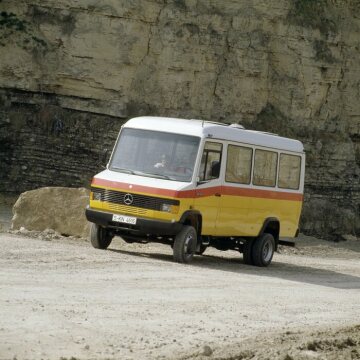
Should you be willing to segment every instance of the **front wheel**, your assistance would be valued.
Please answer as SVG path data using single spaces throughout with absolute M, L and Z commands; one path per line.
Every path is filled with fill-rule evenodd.
M 107 249 L 107 248 L 110 244 L 113 238 L 113 237 L 106 228 L 104 228 L 96 224 L 92 223 L 90 230 L 90 240 L 93 247 L 99 249 Z
M 173 246 L 173 256 L 175 261 L 181 263 L 187 263 L 191 261 L 194 255 L 196 250 L 197 236 L 195 228 L 191 226 L 183 226 L 182 230 L 176 235 Z
M 261 267 L 265 267 L 270 264 L 275 250 L 275 241 L 273 235 L 268 233 L 264 233 L 258 237 L 255 241 L 252 250 L 252 258 L 254 265 Z

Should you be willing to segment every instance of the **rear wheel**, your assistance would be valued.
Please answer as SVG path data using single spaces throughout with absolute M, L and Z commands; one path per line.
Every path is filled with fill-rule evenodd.
M 273 235 L 268 233 L 264 233 L 258 237 L 255 241 L 252 250 L 252 257 L 254 265 L 262 267 L 268 266 L 271 262 L 275 249 L 275 241 Z
M 194 227 L 185 225 L 180 232 L 176 235 L 173 246 L 173 256 L 175 261 L 181 263 L 187 263 L 191 261 L 194 255 L 196 250 L 197 236 L 196 231 Z
M 90 240 L 93 247 L 99 249 L 107 249 L 111 242 L 113 237 L 106 228 L 104 228 L 96 224 L 92 223 L 90 230 Z

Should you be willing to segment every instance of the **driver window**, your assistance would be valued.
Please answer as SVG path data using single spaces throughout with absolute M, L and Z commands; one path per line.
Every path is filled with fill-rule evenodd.
M 221 163 L 222 145 L 221 143 L 210 142 L 206 142 L 202 156 L 201 165 L 200 167 L 199 178 L 200 181 L 206 181 L 214 179 L 219 178 L 220 168 Z

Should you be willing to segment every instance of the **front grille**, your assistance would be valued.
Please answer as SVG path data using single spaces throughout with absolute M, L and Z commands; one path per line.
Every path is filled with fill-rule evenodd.
M 146 216 L 148 211 L 147 209 L 135 207 L 124 205 L 109 203 L 109 210 L 120 213 L 122 213 L 140 216 Z
M 92 192 L 101 194 L 101 201 L 107 202 L 113 204 L 118 204 L 113 210 L 121 211 L 126 209 L 130 213 L 132 207 L 140 208 L 137 213 L 140 215 L 140 209 L 149 209 L 153 210 L 160 211 L 163 204 L 175 205 L 179 205 L 179 201 L 177 200 L 155 197 L 137 194 L 117 191 L 92 187 L 91 190 Z M 125 196 L 130 194 L 132 197 L 132 204 L 125 204 Z M 109 205 L 110 209 L 113 205 Z

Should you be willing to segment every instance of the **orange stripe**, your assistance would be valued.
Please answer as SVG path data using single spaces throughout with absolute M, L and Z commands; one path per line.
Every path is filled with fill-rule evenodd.
M 227 186 L 223 186 L 221 193 L 224 195 L 249 197 L 262 198 L 279 200 L 283 200 L 302 201 L 303 199 L 303 194 L 295 193 L 284 192 L 268 190 L 253 189 L 233 187 Z
M 109 180 L 101 179 L 94 178 L 91 185 L 105 186 L 120 190 L 126 191 L 146 193 L 154 195 L 158 195 L 172 197 L 192 197 L 194 196 L 187 195 L 188 191 L 182 191 L 181 194 L 183 194 L 186 196 L 181 196 L 179 191 L 151 187 L 145 186 L 126 183 L 118 182 Z
M 138 185 L 132 185 L 125 183 L 108 180 L 94 178 L 91 185 L 95 185 L 109 187 L 120 190 L 125 191 L 137 192 L 170 197 L 175 198 L 196 198 L 209 196 L 213 196 L 217 193 L 221 193 L 222 195 L 235 196 L 250 197 L 280 200 L 303 201 L 303 194 L 266 190 L 243 188 L 227 186 L 217 186 L 213 187 L 181 191 L 164 189 Z

